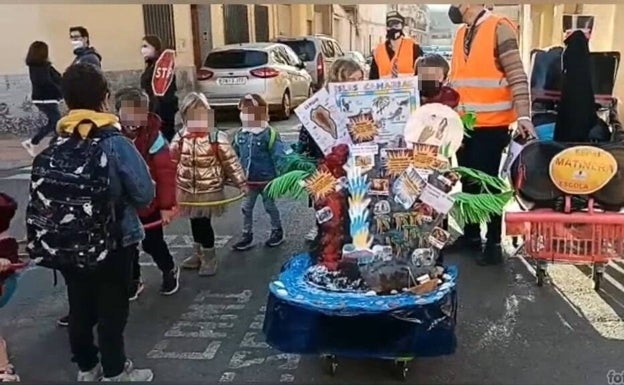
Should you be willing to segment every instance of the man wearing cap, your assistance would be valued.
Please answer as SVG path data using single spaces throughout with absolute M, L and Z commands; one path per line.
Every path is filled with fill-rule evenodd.
M 405 21 L 404 17 L 399 13 L 395 11 L 387 12 L 386 21 L 387 37 L 385 42 L 379 44 L 373 51 L 373 59 L 370 70 L 369 79 L 373 80 L 380 79 L 413 76 L 416 74 L 416 60 L 424 54 L 420 46 L 410 38 L 405 37 L 403 30 Z
M 450 6 L 448 16 L 454 24 L 460 25 L 454 41 L 449 79 L 450 86 L 459 93 L 460 98 L 457 110 L 460 114 L 471 112 L 476 114 L 475 130 L 469 134 L 457 155 L 459 165 L 476 169 L 493 176 L 498 176 L 503 151 L 510 141 L 510 124 L 517 122 L 519 134 L 526 138 L 535 136 L 530 113 L 530 102 L 528 80 L 519 51 L 516 25 L 508 19 L 494 14 L 482 4 L 461 4 Z M 479 256 L 477 260 L 480 265 L 494 265 L 502 262 L 501 236 L 502 216 L 494 216 L 487 225 L 486 245 L 483 250 L 479 224 L 469 224 L 464 227 L 463 236 L 453 245 L 454 249 L 476 252 Z M 463 184 L 463 191 L 469 193 L 479 193 L 480 188 L 474 184 Z

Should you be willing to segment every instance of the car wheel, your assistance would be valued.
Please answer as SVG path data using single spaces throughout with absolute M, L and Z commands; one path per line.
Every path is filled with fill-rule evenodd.
M 278 119 L 283 120 L 288 120 L 291 114 L 291 102 L 289 90 L 286 90 L 283 95 L 281 104 L 280 109 L 278 115 Z

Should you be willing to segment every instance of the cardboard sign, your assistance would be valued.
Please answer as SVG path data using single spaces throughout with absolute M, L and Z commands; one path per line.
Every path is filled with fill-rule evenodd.
M 173 82 L 175 71 L 175 51 L 170 49 L 165 49 L 156 62 L 151 83 L 153 92 L 155 96 L 164 96 Z
M 314 199 L 317 200 L 323 199 L 325 197 L 335 190 L 338 182 L 334 176 L 328 172 L 324 171 L 319 171 L 317 170 L 314 174 L 305 180 L 304 183 L 305 188 Z
M 576 146 L 564 150 L 555 156 L 550 163 L 549 168 L 549 173 L 552 181 L 558 189 L 567 194 L 574 195 L 584 195 L 591 194 L 601 189 L 613 178 L 616 173 L 618 168 L 616 159 L 609 153 L 599 148 L 588 146 Z

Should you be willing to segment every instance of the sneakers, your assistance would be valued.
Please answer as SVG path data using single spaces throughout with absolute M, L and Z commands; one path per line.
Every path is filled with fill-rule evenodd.
M 130 284 L 129 293 L 129 301 L 136 301 L 141 293 L 142 293 L 145 287 L 145 285 L 140 281 L 134 281 Z
M 274 229 L 276 230 L 272 230 L 269 239 L 264 244 L 268 247 L 276 247 L 283 243 L 285 239 L 284 240 L 283 230 L 281 229 Z
M 68 327 L 69 325 L 69 315 L 67 315 L 62 317 L 57 320 L 57 325 L 61 327 Z
M 107 378 L 107 377 L 102 378 L 101 382 L 150 382 L 154 379 L 154 375 L 151 369 L 138 369 L 134 368 L 133 363 L 129 360 L 127 360 L 122 373 L 114 377 Z
M 240 240 L 232 246 L 233 249 L 239 251 L 244 251 L 252 248 L 253 246 L 253 234 L 251 233 L 243 233 Z
M 161 295 L 167 296 L 175 294 L 179 289 L 179 282 L 180 270 L 178 267 L 174 267 L 174 269 L 169 272 L 163 274 L 163 279 L 160 291 Z
M 36 149 L 35 145 L 33 145 L 30 139 L 29 139 L 22 142 L 21 143 L 22 147 L 27 151 L 30 156 L 34 158 L 36 155 Z
M 103 368 L 99 362 L 94 368 L 89 371 L 79 371 L 77 378 L 77 382 L 99 382 L 103 377 Z
M 304 237 L 306 241 L 311 242 L 315 240 L 318 234 L 318 227 L 316 226 L 314 226 Z
M 500 244 L 487 244 L 481 254 L 477 259 L 477 264 L 480 266 L 490 266 L 502 264 L 503 260 L 503 252 L 502 248 Z

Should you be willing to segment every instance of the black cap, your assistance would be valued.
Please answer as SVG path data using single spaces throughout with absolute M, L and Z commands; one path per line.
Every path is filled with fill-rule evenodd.
M 405 22 L 405 18 L 397 11 L 391 11 L 387 13 L 386 18 L 386 23 L 387 25 L 394 22 L 398 22 L 404 24 Z

